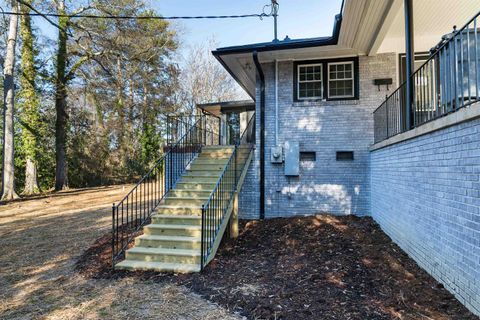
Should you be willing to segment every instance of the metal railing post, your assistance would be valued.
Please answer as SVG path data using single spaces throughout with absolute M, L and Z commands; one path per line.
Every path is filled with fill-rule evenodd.
M 386 117 L 386 136 L 388 139 L 389 135 L 389 120 L 388 103 L 388 98 L 387 96 L 385 101 Z
M 202 209 L 201 226 L 201 262 L 200 260 L 201 266 L 201 270 L 203 270 L 204 266 L 204 251 L 205 227 L 205 207 L 203 203 L 202 205 Z
M 115 203 L 113 203 L 112 206 L 112 238 L 111 242 L 112 256 L 112 269 L 114 269 L 115 263 L 114 264 L 115 258 Z

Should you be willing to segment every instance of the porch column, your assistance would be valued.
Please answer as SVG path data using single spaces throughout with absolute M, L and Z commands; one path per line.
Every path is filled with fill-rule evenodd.
M 404 0 L 405 31 L 405 39 L 406 43 L 405 47 L 406 61 L 406 93 L 405 116 L 405 129 L 408 130 L 412 128 L 413 122 L 413 113 L 415 109 L 414 105 L 415 103 L 415 89 L 413 80 L 412 76 L 414 69 L 414 31 L 413 8 L 413 0 Z

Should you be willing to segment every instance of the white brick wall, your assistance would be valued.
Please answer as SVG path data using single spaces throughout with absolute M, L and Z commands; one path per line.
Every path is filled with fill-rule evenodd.
M 385 87 L 380 89 L 372 83 L 375 78 L 396 78 L 396 54 L 382 54 L 374 57 L 359 57 L 360 99 L 355 101 L 328 101 L 305 103 L 293 102 L 293 62 L 279 62 L 279 144 L 283 145 L 286 140 L 300 141 L 300 151 L 316 151 L 316 162 L 301 167 L 300 177 L 288 178 L 284 176 L 283 165 L 270 163 L 270 149 L 274 144 L 274 75 L 274 63 L 262 64 L 266 79 L 266 127 L 265 160 L 266 158 L 265 187 L 266 218 L 272 217 L 313 214 L 321 212 L 341 214 L 369 215 L 370 188 L 368 172 L 369 160 L 368 146 L 373 143 L 373 110 L 379 106 L 388 92 Z M 240 215 L 244 218 L 259 218 L 259 167 L 260 111 L 259 81 L 257 81 L 257 150 L 240 197 Z M 336 161 L 336 151 L 354 151 L 355 160 L 351 162 Z M 390 87 L 390 91 L 395 88 L 395 84 Z
M 442 283 L 465 305 L 480 316 L 480 122 L 480 118 L 380 149 L 371 153 L 371 183 L 372 215 L 386 233 L 421 266 Z

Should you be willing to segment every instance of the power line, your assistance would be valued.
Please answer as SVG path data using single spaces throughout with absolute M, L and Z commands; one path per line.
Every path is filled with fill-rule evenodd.
M 19 12 L 3 11 L 2 14 L 7 15 L 29 16 L 34 17 L 39 16 L 44 17 L 51 17 L 60 18 L 64 17 L 72 19 L 77 18 L 100 19 L 107 19 L 130 20 L 178 20 L 201 19 L 227 19 L 250 18 L 254 17 L 261 19 L 272 16 L 273 15 L 265 13 L 257 14 L 229 15 L 217 15 L 195 16 L 108 16 L 85 14 L 70 15 L 66 14 L 42 13 L 31 13 Z

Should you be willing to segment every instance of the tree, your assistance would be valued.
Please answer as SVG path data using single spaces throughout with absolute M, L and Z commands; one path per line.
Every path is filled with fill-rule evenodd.
M 17 39 L 18 15 L 10 15 L 10 19 L 6 55 L 4 61 L 4 114 L 3 161 L 2 184 L 2 200 L 11 200 L 19 197 L 18 196 L 15 190 L 14 181 L 15 178 L 14 173 L 14 86 L 15 88 L 14 79 L 15 51 Z M 19 12 L 19 8 L 17 2 L 14 0 L 11 1 L 12 12 L 17 13 Z
M 197 104 L 232 100 L 247 99 L 246 94 L 239 87 L 232 78 L 211 54 L 211 50 L 218 46 L 215 41 L 212 39 L 207 42 L 190 47 L 189 52 L 184 60 L 180 78 L 181 94 L 179 98 L 179 109 L 183 108 L 185 112 L 193 114 Z
M 69 22 L 69 18 L 60 16 L 58 20 L 58 35 L 56 60 L 55 95 L 55 106 L 56 114 L 55 133 L 56 143 L 55 141 L 56 161 L 55 190 L 61 190 L 68 187 L 67 159 L 66 155 L 67 131 L 67 122 L 68 118 L 67 113 L 67 79 L 66 75 L 67 59 L 67 42 L 68 38 L 67 31 Z M 66 13 L 64 0 L 56 0 L 56 6 L 57 14 L 61 15 L 65 15 Z
M 38 153 L 38 145 L 37 136 L 42 125 L 40 121 L 39 110 L 39 101 L 37 95 L 37 90 L 35 84 L 37 71 L 35 65 L 35 60 L 34 37 L 31 24 L 31 17 L 27 15 L 22 15 L 20 25 L 20 31 L 22 43 L 21 50 L 21 68 L 20 81 L 21 89 L 19 92 L 21 114 L 20 112 L 21 124 L 23 125 L 22 136 L 21 135 L 23 150 L 25 157 L 25 186 L 23 192 L 26 195 L 38 193 L 40 190 L 37 179 Z M 30 9 L 24 4 L 21 8 L 22 13 L 29 13 Z M 32 0 L 23 0 L 26 4 L 31 5 Z

